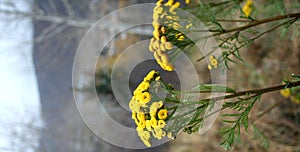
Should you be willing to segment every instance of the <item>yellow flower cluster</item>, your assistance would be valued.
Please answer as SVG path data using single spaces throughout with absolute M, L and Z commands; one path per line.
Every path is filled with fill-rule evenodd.
M 155 7 L 153 11 L 153 20 L 152 24 L 154 29 L 153 33 L 153 37 L 150 42 L 149 49 L 150 51 L 154 53 L 154 56 L 158 64 L 165 70 L 169 71 L 173 71 L 174 67 L 170 64 L 170 60 L 168 55 L 171 51 L 173 48 L 173 44 L 167 40 L 167 34 L 166 36 L 167 29 L 166 27 L 159 24 L 159 21 L 164 20 L 168 20 L 170 21 L 166 22 L 168 27 L 173 28 L 177 30 L 182 27 L 178 22 L 179 18 L 174 11 L 174 10 L 180 6 L 180 2 L 176 2 L 173 0 L 169 0 L 164 4 L 164 0 L 158 0 Z M 179 34 L 175 36 L 177 37 L 179 41 L 181 41 L 185 38 L 183 34 L 179 32 Z M 186 0 L 187 5 L 191 1 L 187 0 Z M 186 26 L 190 27 L 192 25 L 190 24 Z
M 152 70 L 147 75 L 134 91 L 133 96 L 130 102 L 129 103 L 129 107 L 132 111 L 132 118 L 135 122 L 137 126 L 136 130 L 137 130 L 138 135 L 143 142 L 147 147 L 151 147 L 151 141 L 150 143 L 151 136 L 159 140 L 166 136 L 166 132 L 163 128 L 167 125 L 165 121 L 168 117 L 168 111 L 164 107 L 163 101 L 151 101 L 151 95 L 149 91 L 150 86 L 151 82 L 156 82 L 160 80 L 160 78 L 159 73 Z
M 209 57 L 210 64 L 208 64 L 208 69 L 211 70 L 213 68 L 217 68 L 218 64 L 218 62 L 216 58 L 212 55 Z
M 169 71 L 173 71 L 174 69 L 174 68 L 169 62 L 169 58 L 167 54 L 167 51 L 171 50 L 173 47 L 172 43 L 166 41 L 166 37 L 164 36 L 163 36 L 159 39 L 158 40 L 153 37 L 150 42 L 149 49 L 154 55 L 154 57 L 157 62 L 162 68 L 163 69 Z
M 249 17 L 251 13 L 253 8 L 253 4 L 252 0 L 247 0 L 242 9 L 244 14 L 245 14 L 246 17 Z

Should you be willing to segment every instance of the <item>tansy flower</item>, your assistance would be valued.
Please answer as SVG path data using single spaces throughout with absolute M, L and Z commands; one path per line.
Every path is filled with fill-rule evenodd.
M 151 116 L 150 123 L 151 127 L 156 128 L 158 127 L 156 118 Z
M 212 67 L 209 63 L 208 65 L 208 69 L 211 70 L 212 68 Z
M 161 31 L 163 35 L 164 33 L 165 35 L 166 31 L 165 27 L 161 27 Z
M 149 81 L 153 78 L 155 73 L 157 73 L 153 70 L 151 71 L 150 71 L 144 79 L 144 81 Z
M 147 92 L 143 92 L 145 93 L 142 93 L 140 100 L 142 103 L 148 103 L 151 99 L 151 95 Z
M 174 2 L 174 0 L 168 0 L 168 2 L 164 5 L 167 6 L 172 6 Z
M 161 109 L 158 113 L 158 118 L 163 120 L 167 118 L 168 114 L 166 109 Z
M 164 44 L 161 44 L 160 47 L 161 52 L 162 51 L 166 51 L 166 48 Z
M 172 133 L 173 132 L 170 132 L 167 134 L 168 138 L 173 139 L 174 139 L 174 137 Z
M 143 113 L 138 113 L 137 116 L 138 120 L 141 121 L 145 120 L 145 114 Z
M 134 99 L 132 99 L 129 103 L 129 107 L 132 111 L 136 112 L 140 112 L 140 109 L 141 105 Z
M 149 131 L 139 130 L 138 133 L 138 135 L 143 142 L 147 147 L 151 147 L 151 143 L 149 142 L 150 136 L 150 132 Z
M 291 92 L 290 88 L 287 88 L 280 90 L 281 95 L 286 98 L 289 98 L 291 94 Z
M 150 120 L 146 120 L 146 129 L 149 131 L 153 130 L 152 129 L 151 125 Z
M 179 36 L 178 40 L 180 41 L 184 40 L 185 37 L 182 35 L 180 36 Z
M 155 78 L 155 81 L 159 81 L 160 80 L 160 76 L 159 76 Z
M 144 131 L 143 134 L 143 138 L 147 140 L 149 140 L 150 136 L 150 132 Z
M 172 43 L 170 42 L 166 42 L 165 45 L 166 49 L 171 50 L 173 47 Z
M 137 125 L 138 125 L 138 129 L 144 129 L 146 127 L 146 123 L 143 119 L 143 121 L 139 121 Z
M 180 2 L 177 2 L 173 4 L 170 9 L 170 12 L 174 12 L 174 9 L 178 8 L 180 6 Z
M 167 41 L 166 37 L 164 36 L 161 37 L 161 42 L 164 43 L 168 42 Z
M 245 14 L 246 17 L 249 17 L 251 13 L 253 8 L 253 4 L 252 0 L 247 0 L 242 9 L 244 14 Z
M 158 120 L 158 127 L 160 128 L 164 128 L 166 125 L 165 121 L 163 120 Z
M 153 133 L 156 138 L 160 140 L 161 139 L 165 136 L 166 132 L 165 134 L 165 130 L 164 132 L 161 128 L 155 128 L 154 131 L 154 133 Z
M 218 60 L 212 55 L 210 57 L 209 55 L 209 60 L 210 64 L 208 64 L 208 68 L 210 71 L 213 67 L 216 68 L 217 68 L 218 64 Z
M 149 82 L 146 81 L 142 82 L 139 86 L 139 88 L 143 91 L 147 90 L 149 88 L 150 84 Z

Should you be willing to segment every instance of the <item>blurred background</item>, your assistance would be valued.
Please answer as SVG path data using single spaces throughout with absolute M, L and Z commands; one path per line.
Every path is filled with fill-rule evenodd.
M 0 88 L 0 151 L 23 152 L 87 152 L 110 151 L 141 151 L 143 150 L 133 150 L 117 147 L 106 142 L 94 135 L 82 121 L 79 114 L 74 101 L 72 89 L 72 67 L 75 53 L 81 39 L 85 33 L 97 20 L 113 11 L 133 4 L 155 2 L 155 0 L 90 0 L 86 1 L 78 0 L 0 0 Z M 228 85 L 237 90 L 242 90 L 280 84 L 284 78 L 289 77 L 291 73 L 300 74 L 300 38 L 291 39 L 288 37 L 280 39 L 274 39 L 269 37 L 279 37 L 277 32 L 261 38 L 248 48 L 241 52 L 246 61 L 231 65 L 232 69 L 228 73 Z M 250 140 L 254 138 L 243 131 L 242 136 L 243 140 L 234 147 L 233 151 L 300 151 L 300 106 L 292 103 L 281 97 L 277 91 L 263 96 L 262 101 L 258 103 L 253 111 L 254 114 L 265 109 L 277 102 L 283 102 L 268 114 L 256 121 L 256 125 L 264 132 L 264 136 L 269 140 L 270 148 L 266 150 L 257 140 Z M 107 45 L 105 53 L 99 55 L 99 59 L 106 63 L 106 66 L 98 64 L 95 85 L 99 96 L 106 95 L 112 102 L 108 103 L 110 107 L 118 107 L 118 104 L 114 101 L 110 84 L 110 69 L 119 53 L 133 43 L 151 37 L 151 26 L 145 26 L 143 30 L 131 30 L 120 34 Z M 175 140 L 154 148 L 142 151 L 174 151 L 182 152 L 207 151 L 225 151 L 219 145 L 221 137 L 217 130 L 223 126 L 222 121 L 218 119 L 209 132 L 203 135 L 190 135 L 180 134 Z M 197 69 L 203 82 L 210 82 L 208 73 L 207 65 L 203 64 Z M 119 24 L 107 25 L 107 32 L 112 32 L 121 25 L 121 21 L 115 21 Z M 140 77 L 133 75 L 130 83 L 134 86 L 140 81 L 133 78 Z M 176 76 L 170 77 L 170 81 L 177 80 Z M 155 66 L 155 62 L 150 62 Z M 129 116 L 127 121 L 131 121 Z

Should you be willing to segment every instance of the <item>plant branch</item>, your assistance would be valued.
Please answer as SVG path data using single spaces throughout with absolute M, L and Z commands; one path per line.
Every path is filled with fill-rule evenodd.
M 251 39 L 252 40 L 254 40 L 260 37 L 265 34 L 270 32 L 280 27 L 281 26 L 282 26 L 291 22 L 293 22 L 297 20 L 298 19 L 293 19 L 289 20 L 278 25 L 277 25 L 266 31 L 265 31 L 262 33 Z
M 275 21 L 282 20 L 282 19 L 295 18 L 295 20 L 300 18 L 300 13 L 291 13 L 293 14 L 289 14 L 277 16 L 269 18 L 267 18 L 259 20 L 254 20 L 256 21 L 251 22 L 248 24 L 240 27 L 229 29 L 228 30 L 224 29 L 222 32 L 218 33 L 216 33 L 210 36 L 217 36 L 222 34 L 229 33 L 236 31 L 242 31 L 249 28 L 262 24 Z
M 251 20 L 234 20 L 220 19 L 216 19 L 216 21 L 223 22 L 254 22 Z
M 256 89 L 243 91 L 228 95 L 216 97 L 204 99 L 200 101 L 209 101 L 211 100 L 216 101 L 220 100 L 233 98 L 246 95 L 251 94 L 263 94 L 269 92 L 271 92 L 279 90 L 286 88 L 297 87 L 295 86 L 300 86 L 300 81 L 295 81 L 297 82 L 291 82 L 288 84 L 279 85 L 271 87 L 264 88 L 260 89 Z
M 219 47 L 223 45 L 225 43 L 231 38 L 237 34 L 244 30 L 264 23 L 271 22 L 283 19 L 294 18 L 292 19 L 277 25 L 268 30 L 263 32 L 256 36 L 250 39 L 251 40 L 253 41 L 262 36 L 286 24 L 294 22 L 298 19 L 300 18 L 300 13 L 292 13 L 294 14 L 289 14 L 273 17 L 260 20 L 255 20 L 244 26 L 239 27 L 227 30 L 226 29 L 220 30 L 206 30 L 207 33 L 208 32 L 215 32 L 215 33 L 209 36 L 205 37 L 206 38 L 214 36 L 218 36 L 227 33 L 235 32 L 234 34 L 226 39 L 219 45 L 218 45 Z M 249 20 L 224 20 L 220 19 L 217 21 L 230 22 L 249 22 Z M 205 58 L 208 55 L 215 51 L 215 49 L 214 49 L 211 51 L 206 55 L 196 60 L 198 62 Z M 204 32 L 205 30 L 198 30 L 198 32 Z M 227 55 L 227 56 L 233 53 L 235 51 L 231 52 Z M 243 44 L 242 46 L 238 48 L 238 49 L 244 46 Z M 197 31 L 196 29 L 195 31 Z

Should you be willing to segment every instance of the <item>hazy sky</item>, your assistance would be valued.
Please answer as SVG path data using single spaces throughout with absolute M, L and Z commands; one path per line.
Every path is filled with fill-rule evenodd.
M 11 147 L 11 140 L 17 140 L 11 137 L 13 132 L 22 132 L 26 130 L 23 124 L 29 123 L 31 121 L 39 122 L 40 118 L 40 108 L 39 97 L 35 73 L 31 55 L 32 51 L 32 45 L 31 41 L 32 33 L 32 25 L 30 19 L 20 20 L 16 20 L 0 14 L 0 87 L 0 152 L 4 149 L 14 149 L 17 147 Z M 24 1 L 15 0 L 18 9 L 27 10 L 29 9 L 28 5 L 24 4 Z M 4 9 L 2 5 L 0 9 Z

